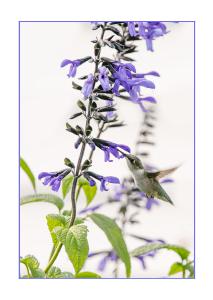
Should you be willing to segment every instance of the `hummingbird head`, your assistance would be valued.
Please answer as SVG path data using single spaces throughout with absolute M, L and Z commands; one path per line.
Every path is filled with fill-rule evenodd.
M 141 161 L 137 156 L 130 154 L 126 154 L 125 156 L 127 163 L 128 166 L 131 171 L 140 170 L 138 169 L 143 169 L 143 166 Z

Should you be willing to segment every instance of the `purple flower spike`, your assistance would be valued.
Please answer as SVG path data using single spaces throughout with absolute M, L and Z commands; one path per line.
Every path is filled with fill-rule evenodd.
M 83 176 L 88 180 L 90 185 L 95 185 L 92 183 L 96 182 L 90 177 L 92 177 L 100 181 L 101 182 L 100 189 L 102 191 L 108 191 L 106 184 L 109 183 L 120 184 L 120 180 L 116 177 L 112 176 L 107 176 L 105 177 L 101 175 L 99 175 L 95 173 L 90 171 L 85 171 L 87 172 L 84 172 Z
M 43 172 L 38 175 L 38 178 L 39 180 L 44 178 L 43 184 L 46 185 L 50 184 L 49 185 L 51 186 L 52 190 L 57 192 L 59 190 L 61 183 L 62 179 L 68 175 L 71 171 L 71 169 L 64 169 L 64 170 L 57 172 Z
M 66 75 L 70 78 L 71 77 L 75 77 L 77 71 L 77 67 L 81 64 L 81 61 L 80 60 L 76 60 L 72 61 L 68 59 L 66 59 L 62 61 L 61 66 L 62 67 L 66 67 L 64 66 L 70 65 L 69 73 Z
M 83 94 L 85 99 L 87 99 L 90 95 L 92 91 L 94 82 L 94 76 L 91 74 L 89 74 L 86 81 L 85 82 L 83 87 L 81 91 L 82 91 Z
M 100 67 L 99 70 L 99 80 L 104 91 L 106 91 L 110 90 L 109 78 L 108 77 L 108 72 L 107 68 L 103 66 L 104 67 Z

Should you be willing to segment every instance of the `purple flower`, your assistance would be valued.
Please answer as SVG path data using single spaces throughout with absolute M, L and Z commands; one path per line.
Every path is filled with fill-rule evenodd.
M 117 261 L 118 258 L 114 251 L 111 251 L 101 259 L 98 265 L 98 269 L 101 273 L 102 272 L 105 270 L 107 263 L 111 261 L 113 262 Z
M 124 155 L 119 152 L 119 148 L 125 151 L 130 153 L 131 152 L 130 148 L 126 145 L 120 144 L 118 144 L 104 140 L 95 138 L 93 138 L 93 141 L 97 147 L 104 151 L 105 158 L 105 162 L 112 162 L 112 160 L 110 158 L 110 154 L 111 154 L 115 157 L 119 159 L 124 157 Z
M 116 177 L 111 176 L 107 176 L 105 177 L 97 174 L 90 171 L 87 171 L 83 173 L 83 175 L 88 181 L 90 185 L 90 186 L 94 186 L 96 184 L 94 179 L 91 178 L 94 178 L 100 181 L 101 182 L 100 189 L 102 191 L 108 191 L 107 187 L 106 186 L 107 183 L 111 183 L 118 184 L 120 183 L 119 179 Z
M 64 170 L 57 172 L 43 172 L 38 175 L 38 179 L 40 180 L 44 178 L 43 184 L 46 185 L 50 185 L 53 191 L 58 191 L 60 187 L 62 179 L 68 175 L 71 171 L 71 169 L 64 169 Z
M 151 210 L 151 209 L 153 205 L 159 205 L 159 203 L 156 199 L 152 198 L 146 197 L 146 206 L 145 206 L 147 210 Z
M 107 68 L 103 66 L 104 67 L 100 67 L 99 70 L 99 80 L 104 91 L 106 91 L 110 90 L 109 78 L 108 77 L 108 72 Z
M 154 21 L 148 22 L 144 22 L 142 21 L 138 22 L 134 22 L 130 21 L 132 22 L 127 22 L 129 32 L 130 36 L 134 36 L 133 37 L 137 36 L 141 36 L 146 42 L 147 50 L 150 51 L 154 51 L 153 48 L 153 41 L 154 39 L 167 33 L 168 33 L 166 27 L 164 23 L 160 22 L 152 22 Z
M 69 73 L 66 75 L 70 78 L 71 77 L 75 77 L 77 71 L 77 67 L 84 63 L 90 59 L 91 59 L 91 56 L 87 56 L 87 57 L 81 59 L 73 60 L 74 61 L 67 59 L 63 60 L 60 66 L 63 67 L 68 66 L 66 65 L 70 65 Z
M 136 36 L 138 35 L 135 28 L 135 22 L 131 22 L 133 21 L 129 22 L 128 23 L 128 27 L 129 33 L 130 35 L 135 37 Z
M 75 77 L 77 71 L 77 67 L 81 64 L 81 60 L 79 59 L 72 61 L 68 59 L 66 59 L 62 61 L 61 66 L 62 67 L 66 67 L 64 66 L 70 65 L 69 73 L 66 75 L 70 78 L 71 77 Z
M 94 205 L 96 206 L 87 207 L 79 212 L 79 214 L 81 214 L 89 212 L 93 212 L 97 210 L 103 206 L 105 204 L 101 203 L 103 204 Z
M 90 95 L 92 91 L 94 82 L 94 76 L 91 74 L 89 74 L 86 81 L 85 82 L 83 87 L 81 91 L 82 91 L 83 94 L 85 99 L 87 99 Z
M 141 108 L 143 112 L 148 112 L 150 111 L 146 109 L 143 104 L 144 101 L 152 103 L 156 103 L 156 99 L 153 97 L 141 97 L 143 98 L 138 98 L 136 102 L 138 103 Z
M 161 22 L 138 22 L 139 34 L 139 35 L 145 39 L 148 52 L 149 51 L 154 51 L 153 46 L 153 41 L 154 39 L 167 33 L 166 26 Z
M 128 92 L 130 96 L 130 100 L 135 101 L 139 98 L 140 92 L 140 88 L 143 87 L 154 89 L 155 87 L 154 83 L 151 81 L 146 79 L 145 76 L 147 75 L 151 75 L 158 76 L 160 75 L 156 72 L 152 72 L 141 74 L 137 74 L 135 68 L 131 63 L 125 64 L 117 62 L 114 62 L 113 64 L 115 71 L 112 75 L 115 80 L 115 82 L 112 90 L 115 95 L 118 96 L 120 95 L 119 91 L 119 87 L 121 86 Z

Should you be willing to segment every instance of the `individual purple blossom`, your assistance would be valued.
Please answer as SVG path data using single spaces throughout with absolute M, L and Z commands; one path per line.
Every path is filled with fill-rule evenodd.
M 145 206 L 147 210 L 151 210 L 152 206 L 155 205 L 159 205 L 159 203 L 156 199 L 152 198 L 146 197 L 146 205 Z
M 154 51 L 153 46 L 153 40 L 158 37 L 165 35 L 168 32 L 164 23 L 160 22 L 153 21 L 147 22 L 139 21 L 141 22 L 136 22 L 130 21 L 132 22 L 127 22 L 129 34 L 133 37 L 139 36 L 143 38 L 146 42 L 147 50 L 150 51 Z
M 139 31 L 139 35 L 145 39 L 148 52 L 149 51 L 154 51 L 153 46 L 153 40 L 158 37 L 162 36 L 167 33 L 166 25 L 161 22 L 138 22 Z
M 139 98 L 140 94 L 140 90 L 142 86 L 143 87 L 154 89 L 155 87 L 154 83 L 151 81 L 146 79 L 145 76 L 148 75 L 152 75 L 157 76 L 156 74 L 160 75 L 156 72 L 152 72 L 141 74 L 137 74 L 136 71 L 135 67 L 130 63 L 126 64 L 116 62 L 116 63 L 112 64 L 114 65 L 115 72 L 113 73 L 113 77 L 115 81 L 112 89 L 113 93 L 117 96 L 121 96 L 120 95 L 119 89 L 121 85 L 130 95 L 130 100 L 135 101 Z
M 71 169 L 67 169 L 57 172 L 42 172 L 38 175 L 38 179 L 40 180 L 44 178 L 43 184 L 46 185 L 50 185 L 53 191 L 58 191 L 60 187 L 62 179 L 68 175 L 71 171 Z
M 110 158 L 110 154 L 111 154 L 115 157 L 119 159 L 124 157 L 124 155 L 119 152 L 119 148 L 125 151 L 130 153 L 131 152 L 130 148 L 126 145 L 122 144 L 118 144 L 108 141 L 100 139 L 94 138 L 93 137 L 93 141 L 97 147 L 101 149 L 104 153 L 105 159 L 104 157 L 105 162 L 112 162 L 112 160 Z
M 94 178 L 100 181 L 101 182 L 100 189 L 102 191 L 108 191 L 106 184 L 109 183 L 120 184 L 120 180 L 116 177 L 112 176 L 107 176 L 105 177 L 101 175 L 99 175 L 90 171 L 87 171 L 83 173 L 83 175 L 88 181 L 90 185 L 90 186 L 94 186 L 96 183 L 94 179 L 92 178 Z
M 108 75 L 108 71 L 106 67 L 102 66 L 104 67 L 100 67 L 99 70 L 99 80 L 104 91 L 106 91 L 110 90 L 111 87 L 110 86 Z
M 147 110 L 144 106 L 143 102 L 146 101 L 144 102 L 156 103 L 156 99 L 153 97 L 141 97 L 137 99 L 136 102 L 137 103 L 138 103 L 143 112 L 149 112 L 149 110 Z
M 87 78 L 81 91 L 82 91 L 83 94 L 85 99 L 86 99 L 91 95 L 94 83 L 94 76 L 91 74 L 89 74 Z
M 77 71 L 77 67 L 81 64 L 81 60 L 79 59 L 71 61 L 72 60 L 66 59 L 62 61 L 61 66 L 62 67 L 66 67 L 64 66 L 70 65 L 69 71 L 67 75 L 70 79 L 70 77 L 75 77 Z

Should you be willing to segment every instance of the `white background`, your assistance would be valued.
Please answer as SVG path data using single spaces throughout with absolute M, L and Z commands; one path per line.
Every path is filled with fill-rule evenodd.
M 52 1 L 43 3 L 24 1 L 9 1 L 2 8 L 2 15 L 1 19 L 2 25 L 1 70 L 1 82 L 5 83 L 1 86 L 2 106 L 3 111 L 1 120 L 2 138 L 2 151 L 1 158 L 3 191 L 2 196 L 2 215 L 1 219 L 2 237 L 1 253 L 2 261 L 2 292 L 9 297 L 18 297 L 36 299 L 41 296 L 54 298 L 72 296 L 81 298 L 88 297 L 107 299 L 121 296 L 126 299 L 135 294 L 154 299 L 163 295 L 164 299 L 179 299 L 180 295 L 201 297 L 205 293 L 210 293 L 211 266 L 210 262 L 212 245 L 212 236 L 211 232 L 212 224 L 211 178 L 210 173 L 212 155 L 211 136 L 211 122 L 212 108 L 210 96 L 212 86 L 210 80 L 212 44 L 210 44 L 211 38 L 210 8 L 207 2 L 202 2 L 202 6 L 196 5 L 194 1 L 178 1 L 177 3 L 169 1 L 162 1 L 158 3 L 143 4 L 142 9 L 138 9 L 142 3 L 135 1 L 135 6 L 131 8 L 131 14 L 128 6 L 120 12 L 113 1 L 113 9 L 111 9 L 110 2 L 101 10 L 94 12 L 95 5 L 90 2 L 86 3 L 82 7 L 82 2 L 79 3 L 79 7 L 71 5 L 68 1 L 55 5 Z M 196 191 L 197 195 L 196 224 L 197 249 L 196 253 L 197 259 L 196 280 L 185 281 L 179 280 L 144 280 L 122 280 L 118 281 L 112 280 L 92 281 L 54 281 L 54 286 L 52 281 L 21 281 L 17 279 L 17 242 L 18 228 L 17 205 L 18 185 L 12 187 L 12 182 L 17 182 L 17 166 L 18 162 L 17 151 L 18 144 L 17 131 L 17 112 L 18 108 L 17 99 L 17 46 L 18 42 L 17 31 L 17 20 L 60 19 L 74 20 L 85 19 L 119 19 L 140 19 L 143 13 L 143 19 L 168 19 L 177 20 L 181 18 L 187 20 L 197 20 L 197 99 L 197 129 L 196 133 L 197 141 L 197 180 Z M 105 288 L 108 293 L 103 293 Z M 85 287 L 82 289 L 82 282 Z
M 155 91 L 144 89 L 147 95 L 154 95 L 158 102 L 156 109 L 155 134 L 152 138 L 158 145 L 153 148 L 144 146 L 144 150 L 149 149 L 152 155 L 148 162 L 162 168 L 183 164 L 174 176 L 175 183 L 165 187 L 175 203 L 175 207 L 162 202 L 160 207 L 154 207 L 152 212 L 142 212 L 139 217 L 141 224 L 127 230 L 146 237 L 163 239 L 170 243 L 179 244 L 187 248 L 192 252 L 191 259 L 193 259 L 194 222 L 193 173 L 193 153 L 194 75 L 194 23 L 167 24 L 169 32 L 165 37 L 154 40 L 155 53 L 147 52 L 144 41 L 139 42 L 139 52 L 135 57 L 138 72 L 158 71 L 162 77 L 155 79 L 156 87 Z M 76 163 L 79 153 L 72 145 L 77 138 L 64 130 L 68 117 L 77 111 L 76 100 L 83 96 L 78 91 L 72 90 L 71 79 L 66 78 L 67 68 L 61 70 L 59 66 L 63 58 L 74 59 L 93 54 L 93 45 L 90 41 L 100 33 L 92 30 L 90 23 L 43 23 L 21 23 L 21 155 L 30 165 L 36 176 L 42 171 L 60 170 L 63 166 L 63 158 L 67 156 Z M 49 255 L 51 240 L 45 220 L 46 214 L 57 212 L 50 205 L 36 204 L 21 207 L 21 256 L 32 253 L 40 260 L 41 266 L 45 266 Z M 118 110 L 121 120 L 125 120 L 127 126 L 110 130 L 101 137 L 115 142 L 129 145 L 134 150 L 139 131 L 143 118 L 143 114 L 138 106 L 124 101 L 118 101 Z M 173 253 L 163 251 L 154 259 L 148 259 L 148 270 L 142 271 L 139 263 L 133 264 L 133 277 L 158 277 L 167 276 L 170 265 L 179 258 Z M 94 156 L 93 165 L 93 170 L 102 175 L 113 175 L 121 178 L 125 175 L 130 175 L 124 160 L 116 160 L 112 163 L 104 163 L 103 158 L 103 151 L 97 150 Z M 103 233 L 89 223 L 89 237 L 90 251 L 108 249 L 110 246 Z M 26 175 L 21 172 L 21 195 L 26 195 L 32 193 L 32 188 Z M 61 254 L 55 264 L 65 270 L 73 270 L 65 254 Z M 78 76 L 93 72 L 93 65 L 88 63 L 78 68 Z M 84 270 L 96 271 L 96 266 L 101 257 L 97 257 L 85 266 Z M 115 217 L 117 206 L 102 208 L 102 213 Z M 140 246 L 141 242 L 129 238 L 128 243 L 130 249 Z M 100 192 L 96 198 L 97 204 L 105 201 L 107 194 Z M 44 187 L 38 182 L 38 192 L 51 192 L 50 187 Z M 85 118 L 71 121 L 71 124 L 81 124 L 84 128 Z M 112 57 L 112 49 L 104 49 L 102 55 Z M 82 208 L 86 204 L 82 196 L 78 202 L 78 207 Z M 109 266 L 104 276 L 111 277 L 111 270 Z M 65 207 L 70 208 L 69 195 Z M 125 277 L 123 270 L 118 276 Z

